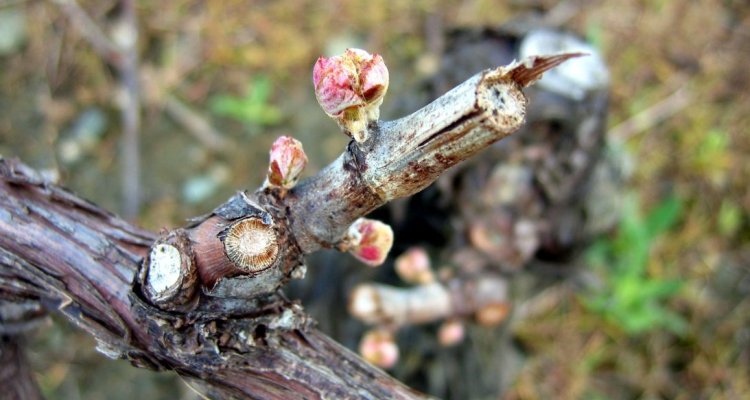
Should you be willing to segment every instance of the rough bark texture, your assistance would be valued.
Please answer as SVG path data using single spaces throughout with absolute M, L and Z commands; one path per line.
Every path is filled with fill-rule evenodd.
M 58 310 L 97 339 L 99 350 L 113 358 L 127 358 L 135 365 L 155 369 L 172 369 L 213 386 L 212 394 L 223 397 L 270 399 L 307 398 L 415 398 L 420 396 L 317 331 L 298 306 L 274 296 L 259 307 L 257 302 L 241 301 L 219 307 L 212 305 L 191 314 L 168 314 L 146 304 L 131 290 L 134 276 L 155 237 L 58 187 L 46 183 L 24 165 L 12 160 L 1 160 L 0 165 L 0 288 L 4 296 L 39 300 L 51 310 Z
M 518 64 L 485 71 L 474 76 L 425 107 L 408 116 L 395 121 L 371 124 L 369 139 L 359 146 L 352 142 L 346 152 L 319 174 L 304 182 L 290 193 L 289 206 L 292 214 L 291 227 L 303 252 L 309 253 L 322 247 L 331 247 L 355 219 L 394 199 L 411 195 L 420 191 L 436 180 L 444 171 L 517 130 L 525 120 L 526 99 L 520 90 L 540 77 L 543 72 L 579 54 L 567 54 L 548 58 L 535 57 Z
M 257 273 L 238 273 L 235 269 L 211 282 L 201 282 L 194 301 L 181 310 L 150 304 L 142 287 L 150 265 L 144 260 L 156 238 L 154 234 L 142 230 L 44 180 L 20 162 L 0 159 L 0 298 L 38 301 L 50 311 L 59 311 L 95 337 L 100 351 L 113 358 L 129 359 L 134 365 L 158 370 L 169 369 L 210 386 L 211 396 L 260 399 L 323 398 L 405 399 L 423 397 L 367 363 L 320 332 L 298 304 L 286 299 L 276 290 L 290 280 L 302 266 L 303 256 L 321 248 L 334 247 L 351 223 L 391 199 L 411 195 L 433 182 L 443 171 L 517 129 L 524 120 L 526 101 L 520 89 L 553 66 L 575 55 L 569 54 L 549 57 L 534 57 L 508 67 L 482 72 L 421 111 L 398 121 L 370 124 L 370 139 L 359 145 L 352 142 L 345 153 L 324 170 L 288 193 L 265 188 L 250 195 L 242 192 L 187 228 L 200 275 L 227 262 L 223 253 L 223 229 L 247 218 L 260 218 L 272 224 L 279 249 L 274 265 Z

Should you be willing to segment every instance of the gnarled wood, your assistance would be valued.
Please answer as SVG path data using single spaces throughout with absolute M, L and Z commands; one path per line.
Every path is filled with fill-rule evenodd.
M 137 269 L 155 237 L 58 187 L 44 182 L 30 169 L 16 161 L 2 160 L 0 164 L 0 290 L 4 296 L 37 299 L 51 310 L 58 310 L 97 339 L 99 350 L 113 358 L 126 358 L 138 366 L 156 369 L 171 369 L 211 385 L 213 394 L 225 397 L 276 399 L 301 398 L 416 398 L 420 396 L 317 331 L 298 306 L 273 296 L 261 307 L 251 302 L 237 304 L 230 315 L 225 308 L 200 310 L 188 315 L 168 314 L 150 306 L 134 294 L 131 287 Z

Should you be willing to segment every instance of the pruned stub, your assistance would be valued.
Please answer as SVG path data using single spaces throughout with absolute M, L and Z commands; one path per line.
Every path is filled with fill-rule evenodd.
M 243 271 L 251 273 L 258 273 L 272 266 L 276 260 L 279 250 L 278 239 L 273 224 L 266 224 L 261 218 L 249 217 L 234 222 L 218 235 L 222 241 L 227 257 Z
M 174 246 L 162 243 L 153 246 L 149 255 L 150 263 L 150 267 L 146 283 L 160 297 L 169 290 L 175 290 L 181 284 L 181 256 L 179 250 Z
M 481 108 L 488 111 L 488 115 L 489 119 L 488 124 L 498 127 L 502 131 L 515 130 L 522 124 L 525 118 L 526 99 L 521 91 L 519 86 L 513 82 L 507 81 L 505 82 L 498 82 L 485 88 L 478 93 L 478 103 Z
M 153 244 L 138 276 L 139 281 L 143 288 L 144 294 L 149 301 L 163 309 L 174 310 L 190 308 L 194 303 L 194 298 L 198 276 L 191 247 L 185 231 L 180 228 L 159 239 Z

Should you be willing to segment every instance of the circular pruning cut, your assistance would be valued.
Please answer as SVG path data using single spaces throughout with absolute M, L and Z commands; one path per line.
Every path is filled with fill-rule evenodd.
M 258 273 L 272 266 L 277 259 L 279 248 L 277 235 L 271 224 L 267 225 L 260 218 L 250 217 L 238 221 L 232 224 L 219 234 L 223 243 L 226 255 L 238 268 L 250 273 Z

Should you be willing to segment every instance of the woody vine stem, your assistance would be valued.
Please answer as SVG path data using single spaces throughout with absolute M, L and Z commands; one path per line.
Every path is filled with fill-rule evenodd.
M 346 251 L 372 267 L 383 262 L 394 238 L 386 224 L 364 218 L 369 212 L 393 199 L 408 196 L 425 188 L 447 169 L 515 131 L 524 122 L 526 101 L 521 89 L 537 80 L 545 71 L 579 54 L 532 57 L 505 67 L 483 71 L 415 113 L 395 121 L 379 121 L 379 110 L 388 87 L 388 72 L 380 56 L 351 48 L 340 56 L 319 59 L 314 68 L 314 91 L 323 109 L 352 139 L 341 156 L 313 177 L 296 182 L 307 160 L 300 142 L 288 137 L 279 138 L 273 146 L 265 185 L 253 192 L 242 191 L 208 214 L 156 238 L 43 180 L 20 162 L 0 160 L 0 299 L 24 299 L 38 302 L 51 310 L 58 310 L 97 338 L 100 350 L 111 357 L 128 359 L 138 366 L 174 370 L 184 376 L 205 383 L 210 396 L 246 398 L 413 398 L 421 397 L 317 331 L 299 304 L 285 299 L 277 290 L 291 279 L 305 277 L 304 256 L 325 247 Z
M 303 256 L 322 248 L 336 248 L 349 252 L 367 264 L 375 266 L 383 262 L 393 241 L 391 228 L 379 222 L 361 218 L 376 208 L 393 199 L 414 194 L 433 182 L 442 172 L 516 130 L 524 121 L 526 100 L 520 89 L 542 76 L 542 72 L 576 55 L 538 57 L 478 74 L 426 107 L 407 117 L 391 122 L 377 121 L 378 111 L 388 86 L 388 73 L 381 57 L 350 48 L 341 56 L 318 59 L 313 74 L 316 94 L 325 112 L 337 121 L 343 132 L 353 138 L 343 154 L 317 175 L 296 186 L 297 179 L 307 161 L 301 143 L 289 137 L 281 137 L 273 145 L 265 185 L 254 193 L 241 192 L 184 231 L 171 232 L 157 244 L 162 253 L 152 251 L 146 277 L 160 276 L 186 277 L 193 282 L 191 268 L 196 269 L 204 294 L 215 297 L 253 298 L 272 293 L 292 277 L 304 275 Z M 157 279 L 147 279 L 149 292 L 156 283 L 171 288 Z M 157 293 L 162 305 L 180 307 L 173 301 L 167 302 Z M 192 296 L 183 294 L 177 303 L 188 302 Z M 192 285 L 182 284 L 192 294 Z M 168 274 L 161 270 L 182 272 Z

